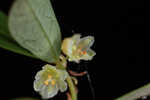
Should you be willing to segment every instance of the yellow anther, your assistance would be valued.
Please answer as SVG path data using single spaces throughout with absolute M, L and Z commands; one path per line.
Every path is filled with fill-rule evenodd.
M 47 86 L 49 83 L 47 79 L 45 82 L 44 80 L 44 84 Z
M 82 53 L 84 56 L 87 52 L 86 51 L 82 51 Z
M 55 83 L 55 80 L 51 80 L 51 84 L 54 85 L 55 85 L 56 81 Z
M 52 76 L 50 75 L 48 75 L 48 79 L 45 81 L 44 82 L 45 85 L 47 86 L 49 83 L 49 79 L 52 79 Z
M 48 75 L 48 79 L 51 79 L 53 77 L 50 75 Z

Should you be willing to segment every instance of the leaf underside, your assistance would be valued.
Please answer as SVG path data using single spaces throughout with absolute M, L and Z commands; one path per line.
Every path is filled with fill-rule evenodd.
M 11 36 L 8 29 L 8 18 L 4 13 L 0 11 L 0 47 L 11 51 L 22 55 L 28 56 L 33 58 L 37 58 L 27 50 L 22 47 L 15 42 Z
M 55 15 L 52 8 L 51 4 L 49 0 L 17 0 L 14 3 L 10 12 L 9 23 L 9 28 L 11 32 L 12 37 L 17 41 L 20 45 L 28 50 L 42 60 L 46 61 L 47 62 L 55 62 L 57 61 L 60 54 L 61 48 L 61 35 L 58 23 L 57 22 Z

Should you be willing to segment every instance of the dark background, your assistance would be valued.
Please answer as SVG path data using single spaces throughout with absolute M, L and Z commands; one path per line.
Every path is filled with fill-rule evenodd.
M 112 100 L 134 89 L 138 88 L 143 85 L 150 82 L 149 74 L 150 60 L 149 38 L 146 25 L 145 14 L 144 0 L 136 1 L 138 0 L 128 0 L 122 1 L 117 0 L 109 1 L 101 1 L 99 2 L 95 0 L 91 1 L 83 0 L 51 0 L 55 12 L 62 31 L 62 37 L 65 37 L 73 35 L 72 30 L 76 33 L 80 33 L 84 36 L 91 35 L 95 37 L 95 43 L 93 47 L 97 54 L 92 61 L 87 62 L 83 61 L 79 64 L 70 63 L 71 68 L 77 71 L 81 71 L 85 70 L 84 66 L 88 67 L 88 70 L 91 76 L 92 83 L 94 87 L 96 96 L 96 100 Z M 40 70 L 45 63 L 44 62 L 10 52 L 0 48 L 0 73 L 1 79 L 0 84 L 1 88 L 1 92 L 0 96 L 6 100 L 11 98 L 23 96 L 40 97 L 37 93 L 35 93 L 32 86 L 34 78 L 36 72 Z M 89 84 L 85 76 L 79 78 L 79 100 L 92 100 L 92 98 L 89 87 Z M 7 14 L 13 0 L 4 0 L 0 2 L 0 9 Z M 53 99 L 61 98 L 61 100 L 66 98 L 63 94 L 59 94 Z

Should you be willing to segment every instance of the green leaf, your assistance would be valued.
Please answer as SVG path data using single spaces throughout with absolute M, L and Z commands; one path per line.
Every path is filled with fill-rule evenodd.
M 0 34 L 0 47 L 11 51 L 16 53 L 20 54 L 34 58 L 38 58 L 36 57 L 29 52 L 25 49 L 23 48 L 19 45 L 13 41 L 4 36 L 5 35 Z
M 10 34 L 8 27 L 8 18 L 4 13 L 0 11 L 0 47 L 14 52 L 17 53 L 31 57 L 36 58 L 33 54 L 29 53 L 29 51 L 28 51 L 22 47 L 17 44 L 13 39 Z
M 7 37 L 8 38 L 12 39 L 12 38 L 9 33 L 10 33 L 8 27 L 8 18 L 4 13 L 0 11 L 0 34 L 1 34 Z
M 39 58 L 47 62 L 56 62 L 58 59 L 60 54 L 61 48 L 61 34 L 57 20 L 53 11 L 52 6 L 50 2 L 50 0 L 16 0 L 14 3 L 10 12 L 9 22 L 9 26 L 11 33 L 13 37 L 21 46 L 25 48 L 31 52 Z
M 145 96 L 150 95 L 150 83 L 148 84 L 147 84 L 144 86 L 135 90 L 128 93 L 114 100 L 135 100 L 143 96 Z
M 23 97 L 25 98 L 21 98 L 11 99 L 12 100 L 38 100 L 40 99 L 26 97 L 27 98 Z

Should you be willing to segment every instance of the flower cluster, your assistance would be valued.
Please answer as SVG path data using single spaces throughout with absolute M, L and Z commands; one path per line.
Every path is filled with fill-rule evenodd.
M 67 83 L 65 81 L 67 77 L 68 73 L 63 69 L 61 69 L 61 67 L 62 65 L 65 69 L 67 65 L 67 59 L 63 56 L 61 54 L 60 58 L 60 62 L 55 64 L 57 65 L 56 66 L 48 65 L 48 64 L 44 66 L 42 70 L 38 72 L 37 73 L 35 77 L 34 86 L 34 90 L 38 92 L 39 92 L 43 99 L 46 99 L 51 98 L 57 94 L 59 90 L 60 91 L 63 92 L 67 90 Z M 81 39 L 81 35 L 77 34 L 76 34 L 71 37 L 67 38 L 64 39 L 62 44 L 62 48 L 61 48 L 63 52 L 67 57 L 69 61 L 73 61 L 79 63 L 80 60 L 92 60 L 92 59 L 96 54 L 90 47 L 93 45 L 94 41 L 94 37 L 90 36 L 89 36 L 82 38 Z

